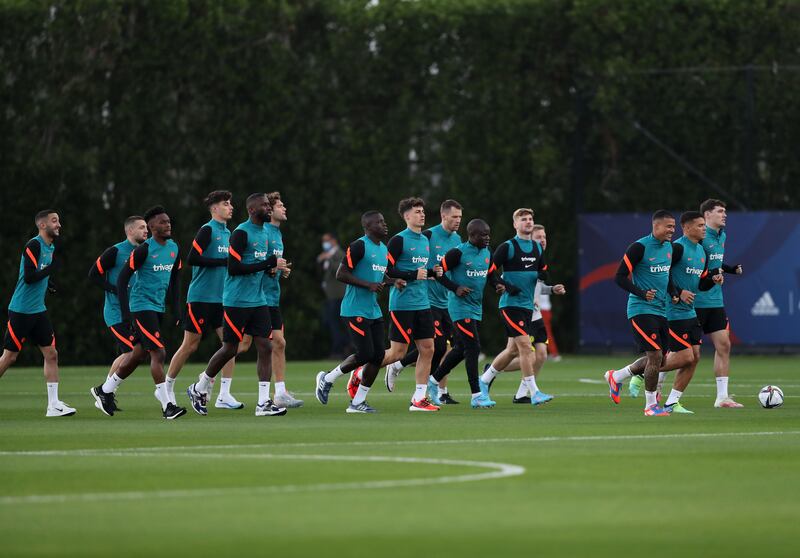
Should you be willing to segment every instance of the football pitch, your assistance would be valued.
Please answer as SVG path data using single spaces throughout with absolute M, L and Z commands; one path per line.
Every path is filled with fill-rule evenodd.
M 162 420 L 147 368 L 142 367 L 119 389 L 118 404 L 125 410 L 109 418 L 96 409 L 88 390 L 102 378 L 103 368 L 62 368 L 61 399 L 79 409 L 76 417 L 45 419 L 46 398 L 40 369 L 11 369 L 0 382 L 0 550 L 2 556 L 411 556 L 535 556 L 797 556 L 797 526 L 800 521 L 800 383 L 797 357 L 733 357 L 731 391 L 745 409 L 713 409 L 715 389 L 710 359 L 706 354 L 682 403 L 697 414 L 655 418 L 642 416 L 643 401 L 624 396 L 620 406 L 611 404 L 601 373 L 628 360 L 628 356 L 572 357 L 545 366 L 539 386 L 557 399 L 538 408 L 510 403 L 519 380 L 518 372 L 500 375 L 491 392 L 499 406 L 491 410 L 470 410 L 463 366 L 453 372 L 450 393 L 463 404 L 434 413 L 408 413 L 414 371 L 404 370 L 394 394 L 386 392 L 381 375 L 367 400 L 380 411 L 375 415 L 346 415 L 346 377 L 339 381 L 326 408 L 314 399 L 314 373 L 332 363 L 291 362 L 286 385 L 307 404 L 283 417 L 254 417 L 256 382 L 253 364 L 239 364 L 232 392 L 247 405 L 241 412 L 210 408 L 207 418 L 190 413 L 175 421 Z M 782 386 L 787 398 L 782 409 L 763 410 L 755 395 L 766 383 Z M 188 364 L 178 381 L 178 403 L 189 407 L 183 390 L 202 368 Z

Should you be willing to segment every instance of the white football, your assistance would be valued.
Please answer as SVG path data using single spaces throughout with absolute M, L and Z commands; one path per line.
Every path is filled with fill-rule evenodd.
M 767 385 L 761 389 L 758 395 L 759 401 L 763 408 L 770 409 L 780 407 L 784 401 L 784 395 L 781 389 L 776 386 Z

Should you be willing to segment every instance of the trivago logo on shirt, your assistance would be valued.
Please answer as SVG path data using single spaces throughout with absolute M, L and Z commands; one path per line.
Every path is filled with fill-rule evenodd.
M 154 272 L 164 271 L 169 272 L 171 272 L 174 266 L 174 264 L 157 264 L 152 266 L 152 268 Z
M 713 253 L 709 255 L 709 260 L 711 261 L 715 260 L 719 260 L 721 263 L 723 259 L 723 254 L 721 253 Z
M 254 250 L 254 258 L 259 259 L 266 259 L 268 255 L 268 251 L 262 251 Z
M 383 274 L 386 270 L 387 268 L 387 266 L 381 266 L 377 264 L 373 263 L 372 266 L 372 270 L 378 272 L 382 272 Z
M 685 269 L 685 274 L 690 275 L 702 276 L 703 270 L 703 269 L 694 268 L 694 267 L 687 266 Z
M 223 253 L 227 255 L 229 252 L 229 248 L 228 246 L 218 245 L 217 248 L 218 253 Z
M 650 272 L 653 273 L 668 273 L 670 270 L 670 265 L 652 265 L 654 266 L 650 266 Z
M 411 258 L 412 263 L 425 265 L 428 263 L 429 257 L 415 256 Z
M 467 277 L 487 277 L 488 275 L 488 270 L 477 270 L 467 269 L 466 272 Z

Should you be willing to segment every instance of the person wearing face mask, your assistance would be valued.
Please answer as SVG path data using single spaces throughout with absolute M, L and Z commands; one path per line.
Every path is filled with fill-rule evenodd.
M 340 310 L 345 291 L 345 285 L 336 280 L 336 272 L 345 257 L 335 234 L 329 232 L 322 235 L 322 252 L 318 255 L 316 260 L 320 270 L 322 278 L 321 287 L 325 294 L 325 300 L 322 317 L 323 325 L 328 328 L 331 340 L 330 357 L 336 360 L 344 357 L 347 353 L 348 338 L 340 314 Z

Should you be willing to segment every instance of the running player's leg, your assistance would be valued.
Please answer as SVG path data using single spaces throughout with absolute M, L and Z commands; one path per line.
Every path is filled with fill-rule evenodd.
M 275 403 L 278 407 L 292 408 L 298 408 L 304 405 L 304 401 L 296 398 L 287 391 L 285 378 L 286 368 L 286 342 L 284 331 L 285 330 L 282 315 L 278 307 L 269 307 L 270 317 L 273 330 L 270 338 L 272 346 L 272 368 L 274 379 L 275 395 L 274 399 Z
M 393 392 L 399 370 L 398 368 L 390 365 L 402 359 L 406 354 L 411 343 L 411 335 L 414 325 L 414 311 L 390 311 L 390 315 L 391 319 L 389 331 L 390 348 L 385 354 L 383 363 L 386 367 L 386 371 L 384 379 L 387 390 Z M 426 359 L 429 363 L 432 356 L 432 348 L 431 353 Z M 433 324 L 431 320 L 430 328 L 432 333 Z M 418 354 L 417 360 L 420 361 L 420 355 Z M 431 339 L 433 335 L 431 332 Z
M 435 333 L 433 315 L 429 309 L 410 312 L 410 316 L 413 324 L 411 328 L 419 355 L 415 370 L 415 390 L 411 400 L 410 410 L 438 410 L 437 406 L 431 405 L 427 398 L 428 381 L 430 377 L 432 360 L 434 352 L 434 341 Z
M 347 412 L 352 413 L 373 413 L 377 411 L 366 403 L 366 398 L 376 378 L 383 359 L 384 351 L 384 346 L 383 339 L 384 333 L 382 320 L 376 319 L 365 326 L 365 338 L 363 342 L 371 344 L 371 350 L 368 350 L 369 356 L 368 360 L 363 364 L 361 381 L 351 403 L 347 408 Z
M 58 368 L 58 355 L 52 326 L 45 312 L 39 314 L 30 335 L 31 340 L 36 343 L 42 353 L 44 361 L 44 375 L 46 383 L 48 399 L 48 404 L 46 416 L 50 417 L 61 416 L 70 416 L 75 414 L 76 410 L 60 400 L 58 394 L 59 373 Z
M 464 343 L 456 333 L 456 341 L 452 349 L 446 355 L 431 375 L 429 380 L 428 391 L 432 403 L 436 405 L 441 405 L 442 403 L 439 396 L 439 392 L 445 380 L 455 366 L 464 360 L 465 352 L 466 348 Z
M 209 391 L 211 390 L 214 379 L 227 363 L 236 357 L 239 351 L 240 344 L 245 336 L 244 330 L 249 321 L 254 308 L 225 307 L 222 340 L 222 345 L 212 356 L 208 363 L 204 372 L 200 374 L 198 381 L 187 388 L 187 392 L 195 412 L 202 415 L 207 415 L 207 403 Z
M 190 356 L 197 350 L 202 339 L 202 334 L 195 332 L 186 330 L 182 342 L 179 348 L 171 358 L 169 365 L 166 379 L 165 379 L 168 398 L 174 403 L 176 402 L 174 391 L 174 387 L 175 381 L 182 368 Z
M 4 349 L 2 356 L 0 358 L 0 378 L 7 371 L 9 367 L 15 363 L 19 354 L 19 351 L 13 351 L 8 349 Z
M 498 354 L 493 360 L 491 364 L 485 367 L 483 374 L 481 377 L 481 381 L 488 386 L 492 383 L 496 376 L 501 372 L 505 371 L 518 355 L 517 347 L 512 338 L 509 337 L 505 349 Z
M 731 345 L 729 332 L 728 328 L 710 333 L 710 336 L 715 349 L 714 362 L 714 372 L 717 388 L 717 393 L 715 402 L 715 406 L 721 407 L 726 406 L 734 407 L 729 403 L 732 402 L 737 406 L 741 406 L 741 404 L 735 403 L 728 393 L 728 387 Z
M 244 407 L 244 403 L 240 402 L 231 394 L 231 390 L 235 363 L 235 357 L 225 363 L 221 371 L 220 390 L 214 406 L 218 408 L 237 410 Z M 215 331 L 220 341 L 223 341 L 223 327 L 218 327 Z

